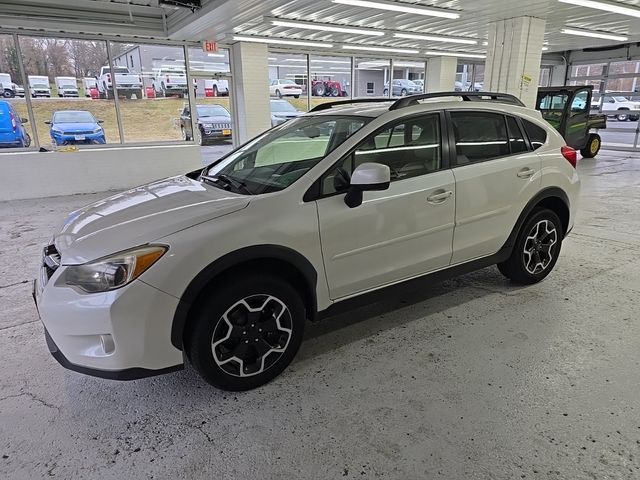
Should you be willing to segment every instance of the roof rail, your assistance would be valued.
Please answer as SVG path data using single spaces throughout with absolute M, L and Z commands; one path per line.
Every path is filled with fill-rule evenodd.
M 410 106 L 417 105 L 419 100 L 431 99 L 443 97 L 461 97 L 463 101 L 486 101 L 511 104 L 521 106 L 525 106 L 522 101 L 515 96 L 510 94 L 490 92 L 461 92 L 455 91 L 453 92 L 440 92 L 412 95 L 399 99 L 392 104 L 389 110 L 395 110 Z
M 341 100 L 332 102 L 328 102 L 320 104 L 312 108 L 309 112 L 316 112 L 330 109 L 336 106 L 353 104 L 366 103 L 394 102 L 396 102 L 397 98 L 380 97 L 375 98 L 364 98 L 345 100 Z

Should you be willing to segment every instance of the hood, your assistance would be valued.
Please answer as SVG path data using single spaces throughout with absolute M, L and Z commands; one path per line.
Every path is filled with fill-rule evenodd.
M 92 131 L 100 126 L 96 123 L 84 122 L 79 122 L 75 123 L 56 123 L 52 125 L 52 128 L 56 128 L 63 131 Z
M 62 257 L 62 263 L 67 265 L 83 263 L 136 246 L 152 242 L 176 232 L 190 227 L 245 208 L 249 203 L 249 197 L 225 191 L 189 178 L 185 176 L 178 176 L 151 183 L 113 196 L 89 205 L 70 214 L 54 238 L 55 245 Z
M 230 117 L 225 116 L 221 115 L 213 115 L 215 116 L 210 116 L 198 117 L 198 122 L 199 124 L 206 123 L 230 123 L 231 121 Z

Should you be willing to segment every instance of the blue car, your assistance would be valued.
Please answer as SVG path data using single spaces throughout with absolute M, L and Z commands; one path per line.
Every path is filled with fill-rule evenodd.
M 104 130 L 100 124 L 102 121 L 96 119 L 89 111 L 74 111 L 67 110 L 53 112 L 52 121 L 44 122 L 51 126 L 50 131 L 50 136 L 56 145 L 89 144 L 104 144 L 106 141 Z
M 12 105 L 6 101 L 0 101 L 0 147 L 28 147 L 31 143 L 31 138 L 27 132 L 23 125 L 27 120 L 21 118 Z

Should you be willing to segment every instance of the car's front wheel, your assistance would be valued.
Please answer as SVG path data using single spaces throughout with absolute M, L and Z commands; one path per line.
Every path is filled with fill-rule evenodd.
M 265 384 L 280 374 L 292 361 L 302 341 L 305 321 L 305 310 L 301 297 L 293 286 L 279 277 L 268 274 L 255 273 L 230 278 L 221 286 L 217 286 L 206 299 L 195 315 L 186 339 L 187 352 L 193 366 L 208 383 L 222 389 L 235 391 L 248 390 Z
M 549 274 L 557 261 L 561 248 L 563 233 L 562 223 L 556 213 L 548 209 L 536 209 L 523 224 L 510 257 L 504 262 L 497 264 L 501 273 L 516 283 L 523 284 L 531 284 L 539 282 Z
M 617 120 L 620 121 L 625 121 L 629 120 L 629 116 L 628 113 L 620 113 L 616 115 Z M 627 109 L 620 109 L 617 111 L 622 112 L 623 112 Z

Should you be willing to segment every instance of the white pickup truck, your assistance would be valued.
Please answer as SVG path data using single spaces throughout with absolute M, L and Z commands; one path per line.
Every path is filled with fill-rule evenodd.
M 187 82 L 186 75 L 184 70 L 176 67 L 165 67 L 161 68 L 155 69 L 153 75 L 153 88 L 156 96 L 167 96 L 178 95 L 182 97 L 187 94 Z
M 617 95 L 607 95 L 601 96 L 595 93 L 591 103 L 592 110 L 601 109 L 602 112 L 609 116 L 615 116 L 618 121 L 638 121 L 640 117 L 640 102 L 631 100 L 625 96 Z
M 142 77 L 136 73 L 132 73 L 127 67 L 119 66 L 115 66 L 113 70 L 115 75 L 115 80 L 116 86 L 119 96 L 124 96 L 131 99 L 135 94 L 136 99 L 141 99 L 143 94 L 142 85 Z M 97 79 L 97 86 L 101 98 L 113 99 L 113 80 L 110 66 L 103 66 L 100 71 L 100 75 Z

